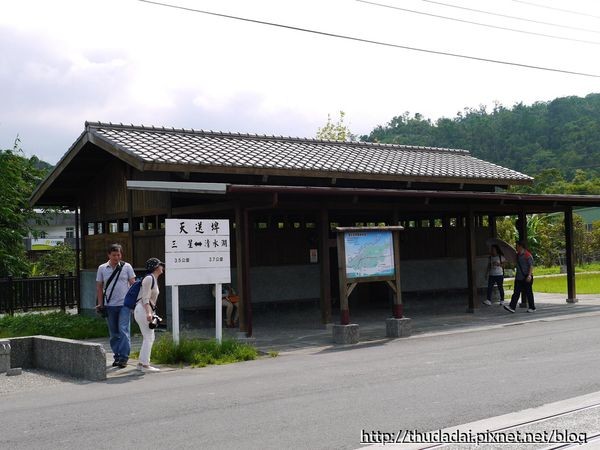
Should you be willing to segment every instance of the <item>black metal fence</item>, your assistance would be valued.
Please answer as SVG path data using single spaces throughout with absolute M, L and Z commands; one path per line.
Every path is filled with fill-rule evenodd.
M 79 304 L 79 298 L 77 277 L 70 274 L 50 277 L 14 278 L 12 277 L 0 279 L 0 313 L 7 314 L 12 314 L 17 311 L 21 311 L 25 312 L 30 310 L 52 308 L 59 308 L 64 312 L 68 308 L 73 308 Z

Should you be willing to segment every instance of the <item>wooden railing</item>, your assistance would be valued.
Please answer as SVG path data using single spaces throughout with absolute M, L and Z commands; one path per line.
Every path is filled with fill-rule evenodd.
M 49 277 L 16 278 L 10 277 L 0 279 L 0 313 L 13 315 L 14 312 L 21 311 L 25 312 L 31 310 L 53 308 L 60 308 L 63 312 L 68 308 L 73 308 L 79 305 L 79 298 L 77 277 L 71 274 Z

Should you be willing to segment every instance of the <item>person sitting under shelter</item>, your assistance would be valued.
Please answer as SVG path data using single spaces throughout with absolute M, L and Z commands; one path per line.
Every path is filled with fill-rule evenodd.
M 238 305 L 239 297 L 236 293 L 234 288 L 229 284 L 222 284 L 222 305 L 226 307 L 226 327 L 233 328 L 238 321 L 239 317 Z M 215 294 L 213 285 L 212 290 L 213 298 Z

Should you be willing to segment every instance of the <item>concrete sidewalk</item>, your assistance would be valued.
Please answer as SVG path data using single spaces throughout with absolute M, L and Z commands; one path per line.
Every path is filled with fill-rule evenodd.
M 566 303 L 564 294 L 548 294 L 536 293 L 536 313 L 527 313 L 525 308 L 517 308 L 516 313 L 509 313 L 496 303 L 491 306 L 479 304 L 474 313 L 467 313 L 465 308 L 457 307 L 443 311 L 419 310 L 407 310 L 406 316 L 412 319 L 412 337 L 400 339 L 412 339 L 435 335 L 471 332 L 488 329 L 514 326 L 533 321 L 549 321 L 569 319 L 584 315 L 600 315 L 600 295 L 581 295 L 577 304 Z M 334 347 L 331 328 L 319 322 L 319 311 L 313 308 L 309 310 L 266 313 L 255 313 L 253 335 L 257 349 L 265 354 L 275 350 L 281 354 L 297 352 L 314 353 Z M 368 345 L 389 340 L 385 335 L 385 319 L 391 315 L 387 308 L 374 308 L 367 310 L 358 308 L 351 312 L 351 321 L 360 325 L 360 342 L 355 346 Z M 189 338 L 214 338 L 215 328 L 193 328 L 188 324 L 181 329 L 181 336 Z M 237 329 L 223 328 L 223 337 L 233 339 L 246 336 Z M 107 338 L 92 341 L 102 343 L 107 353 L 107 366 L 112 362 L 112 355 Z M 133 370 L 137 361 L 132 360 L 129 367 L 120 371 L 111 369 L 108 374 L 121 374 Z M 139 350 L 141 343 L 141 335 L 132 336 L 132 350 Z M 333 311 L 333 321 L 339 323 L 339 311 Z M 164 332 L 156 332 L 158 337 Z

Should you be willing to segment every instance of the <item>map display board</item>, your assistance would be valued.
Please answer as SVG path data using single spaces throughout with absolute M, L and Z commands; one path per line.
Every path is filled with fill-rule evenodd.
M 230 235 L 229 220 L 205 219 L 166 219 L 165 226 L 165 285 L 170 286 L 223 283 L 231 283 L 230 258 Z
M 344 234 L 346 277 L 350 281 L 356 281 L 360 279 L 378 277 L 386 277 L 393 279 L 395 276 L 393 236 L 392 231 L 383 230 L 381 231 L 359 231 L 347 232 Z

